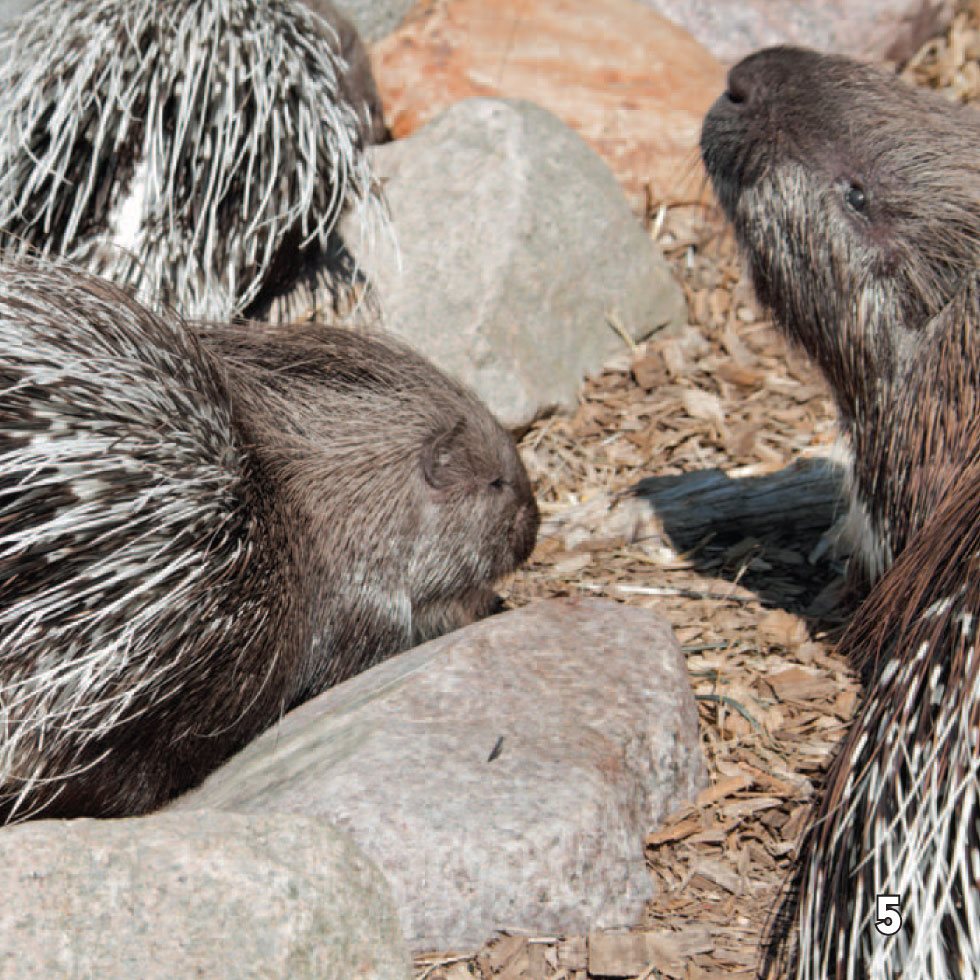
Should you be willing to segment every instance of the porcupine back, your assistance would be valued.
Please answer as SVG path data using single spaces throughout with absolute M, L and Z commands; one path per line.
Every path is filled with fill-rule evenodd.
M 474 395 L 392 338 L 319 325 L 192 325 L 148 312 L 115 286 L 60 266 L 0 263 L 0 770 L 0 822 L 32 816 L 108 816 L 146 812 L 193 784 L 294 705 L 399 651 L 495 611 L 494 581 L 515 569 L 533 549 L 538 519 L 533 493 L 513 440 Z
M 357 209 L 366 235 L 385 225 L 363 150 L 372 126 L 367 106 L 350 104 L 351 88 L 338 38 L 326 22 L 292 0 L 93 0 L 44 0 L 0 39 L 0 247 L 24 255 L 60 256 L 133 290 L 146 302 L 173 305 L 183 316 L 224 320 L 244 315 L 258 298 L 265 314 L 285 320 L 301 311 L 303 297 L 314 305 L 349 286 L 342 278 L 355 273 L 332 231 L 344 209 Z M 300 285 L 301 297 L 291 297 L 282 278 Z
M 980 974 L 980 677 L 976 630 L 980 619 L 980 411 L 962 415 L 957 448 L 962 453 L 937 506 L 860 607 L 839 648 L 872 681 L 867 695 L 833 764 L 799 857 L 798 871 L 781 914 L 771 959 L 779 976 L 795 958 L 796 977 L 948 980 Z M 974 393 L 980 389 L 980 276 L 976 276 L 934 324 L 934 364 L 945 379 L 929 373 L 909 395 L 926 399 L 946 381 L 962 383 L 964 374 L 972 378 Z M 888 937 L 876 929 L 878 896 L 897 896 L 903 921 L 898 933 Z M 795 950 L 788 928 L 795 919 L 801 928 Z
M 296 608 L 301 589 L 284 557 L 294 548 L 287 528 L 261 489 L 263 477 L 235 439 L 226 381 L 204 356 L 193 337 L 128 300 L 118 289 L 62 269 L 3 265 L 0 269 L 0 787 L 0 821 L 30 816 L 33 812 L 113 814 L 145 809 L 199 778 L 281 710 L 282 682 L 302 646 L 304 623 Z

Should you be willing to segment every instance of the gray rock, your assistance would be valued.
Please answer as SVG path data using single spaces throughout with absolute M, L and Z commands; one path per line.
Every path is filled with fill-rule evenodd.
M 411 966 L 383 876 L 342 833 L 318 821 L 280 815 L 271 818 L 215 813 L 185 813 L 112 821 L 44 821 L 0 830 L 0 892 L 4 899 L 0 921 L 0 975 L 7 977 L 74 977 L 123 978 L 223 977 L 358 978 L 362 980 L 408 980 Z
M 336 6 L 349 18 L 353 21 L 361 36 L 368 42 L 377 41 L 393 32 L 403 21 L 406 15 L 415 4 L 415 0 L 336 0 Z
M 347 830 L 389 877 L 409 944 L 416 949 L 476 946 L 503 927 L 575 933 L 633 921 L 653 892 L 643 857 L 643 837 L 670 811 L 690 800 L 705 781 L 695 706 L 683 658 L 668 624 L 651 612 L 599 599 L 546 601 L 478 623 L 391 659 L 297 709 L 174 806 L 267 813 L 282 811 L 325 817 Z
M 38 2 L 38 0 L 0 0 L 0 29 L 12 24 L 19 19 L 24 13 Z
M 583 379 L 625 344 L 609 320 L 611 314 L 635 339 L 687 322 L 684 298 L 667 265 L 631 211 L 621 189 L 603 161 L 578 135 L 548 111 L 526 102 L 474 98 L 455 105 L 411 137 L 373 149 L 373 162 L 386 190 L 401 257 L 400 270 L 388 252 L 351 244 L 380 298 L 389 328 L 475 390 L 507 426 L 520 427 L 554 406 L 573 406 Z
M 861 3 L 844 3 L 839 0 L 641 0 L 647 5 L 686 29 L 722 61 L 734 62 L 757 48 L 782 43 L 801 45 L 861 58 L 906 61 L 925 41 L 949 25 L 955 10 L 955 0 L 867 0 Z

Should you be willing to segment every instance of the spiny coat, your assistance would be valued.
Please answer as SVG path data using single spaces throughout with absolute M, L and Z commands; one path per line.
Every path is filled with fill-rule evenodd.
M 271 331 L 225 327 L 192 329 L 172 316 L 154 315 L 111 284 L 62 267 L 0 261 L 0 822 L 32 816 L 125 815 L 150 810 L 196 782 L 290 707 L 398 651 L 492 610 L 494 581 L 526 559 L 534 543 L 538 511 L 513 441 L 476 397 L 395 341 L 314 325 Z
M 947 980 L 980 974 L 980 678 L 977 673 L 976 630 L 980 593 L 980 116 L 847 59 L 777 47 L 751 56 L 731 70 L 727 90 L 706 117 L 701 139 L 704 162 L 746 257 L 756 291 L 786 336 L 811 356 L 831 386 L 852 465 L 852 512 L 862 533 L 857 563 L 865 582 L 876 582 L 841 644 L 868 681 L 868 695 L 835 762 L 801 850 L 797 874 L 776 923 L 765 970 L 806 980 Z M 890 936 L 879 930 L 877 897 L 898 895 L 902 927 Z M 795 947 L 791 931 L 794 918 L 800 929 Z

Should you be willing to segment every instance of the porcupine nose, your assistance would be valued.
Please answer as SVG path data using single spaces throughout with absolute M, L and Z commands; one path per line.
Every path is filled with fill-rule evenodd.
M 750 104 L 755 79 L 753 79 L 751 71 L 746 71 L 743 61 L 729 71 L 726 89 L 724 95 L 730 103 L 740 106 Z
M 727 80 L 727 87 L 723 97 L 731 105 L 743 111 L 759 106 L 765 99 L 767 94 L 783 86 L 793 78 L 794 61 L 799 62 L 800 51 L 786 47 L 775 47 L 762 50 L 750 55 L 730 69 Z

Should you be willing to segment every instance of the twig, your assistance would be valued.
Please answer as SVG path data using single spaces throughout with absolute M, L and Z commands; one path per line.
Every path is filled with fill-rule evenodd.
M 722 704 L 734 710 L 744 718 L 751 726 L 757 730 L 761 730 L 759 724 L 750 712 L 741 704 L 728 696 L 712 694 L 697 694 L 694 699 L 701 701 Z
M 444 958 L 430 965 L 416 980 L 428 980 L 436 970 L 463 962 L 467 962 L 473 958 L 472 955 L 460 955 L 452 957 Z
M 580 582 L 575 584 L 580 588 L 592 591 L 607 591 L 611 588 L 623 593 L 663 597 L 678 597 L 703 600 L 724 601 L 739 603 L 763 603 L 758 596 L 742 596 L 729 593 L 723 593 L 704 591 L 687 588 L 670 587 L 639 586 L 617 583 Z
M 619 317 L 614 311 L 610 311 L 607 315 L 607 322 L 620 337 L 628 347 L 632 354 L 637 354 L 638 346 L 629 334 Z
M 729 641 L 719 641 L 700 644 L 682 646 L 681 650 L 683 654 L 706 652 L 704 651 L 725 649 L 732 645 Z

